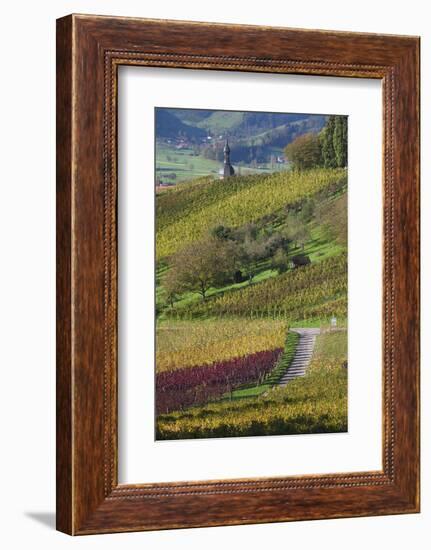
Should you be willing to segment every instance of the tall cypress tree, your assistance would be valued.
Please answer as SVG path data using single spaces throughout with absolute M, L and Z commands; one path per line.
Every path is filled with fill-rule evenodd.
M 347 117 L 343 116 L 336 116 L 335 119 L 333 131 L 333 146 L 335 157 L 336 167 L 345 167 L 347 164 Z
M 322 156 L 323 164 L 325 168 L 330 168 L 345 167 L 347 164 L 347 116 L 331 115 L 328 119 L 327 123 L 320 135 Z
M 328 119 L 327 123 L 321 134 L 321 148 L 323 164 L 325 168 L 334 168 L 337 166 L 335 153 L 333 136 L 334 136 L 335 123 L 336 117 L 332 115 Z

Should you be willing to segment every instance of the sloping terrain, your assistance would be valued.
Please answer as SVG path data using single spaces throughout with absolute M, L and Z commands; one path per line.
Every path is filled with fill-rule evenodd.
M 267 175 L 239 176 L 225 180 L 199 178 L 167 190 L 156 197 L 156 304 L 157 310 L 156 439 L 174 439 L 308 433 L 341 432 L 347 430 L 347 405 L 346 330 L 328 333 L 329 322 L 335 315 L 339 327 L 345 327 L 347 315 L 347 170 L 322 168 L 299 172 L 289 171 Z M 207 259 L 225 248 L 230 253 L 242 252 L 230 273 L 212 283 L 203 294 L 193 285 L 168 291 L 184 261 L 193 269 L 199 264 L 199 253 Z M 306 327 L 316 327 L 310 331 L 316 334 L 316 346 L 309 350 L 306 366 L 296 330 L 303 334 L 308 333 Z M 201 264 L 214 266 L 214 261 Z
M 235 227 L 260 220 L 263 216 L 282 214 L 282 210 L 326 190 L 330 192 L 333 187 L 346 185 L 346 172 L 342 169 L 315 169 L 303 173 L 291 172 L 274 173 L 269 175 L 241 176 L 224 180 L 204 179 L 198 184 L 194 181 L 190 184 L 182 184 L 158 196 L 156 203 L 157 258 L 159 259 L 169 255 L 189 243 L 199 239 L 214 225 L 223 224 Z

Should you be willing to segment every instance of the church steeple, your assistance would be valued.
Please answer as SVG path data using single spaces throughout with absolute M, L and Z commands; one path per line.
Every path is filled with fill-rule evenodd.
M 222 170 L 220 171 L 223 179 L 233 176 L 234 176 L 235 172 L 233 167 L 230 162 L 230 149 L 228 141 L 228 139 L 227 138 L 223 149 L 224 155 L 224 166 Z

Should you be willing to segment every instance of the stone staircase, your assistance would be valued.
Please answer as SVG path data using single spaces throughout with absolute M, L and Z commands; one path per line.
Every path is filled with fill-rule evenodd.
M 279 386 L 285 386 L 292 380 L 300 376 L 304 376 L 311 359 L 313 353 L 316 337 L 320 333 L 320 329 L 316 328 L 297 328 L 292 330 L 300 335 L 295 355 L 291 364 L 279 382 Z

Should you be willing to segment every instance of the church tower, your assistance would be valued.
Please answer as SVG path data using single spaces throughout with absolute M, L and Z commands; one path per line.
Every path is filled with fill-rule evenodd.
M 235 172 L 233 167 L 230 162 L 230 149 L 227 138 L 226 141 L 223 152 L 224 152 L 224 165 L 222 169 L 220 171 L 220 175 L 222 179 L 226 179 L 227 178 L 235 175 Z

